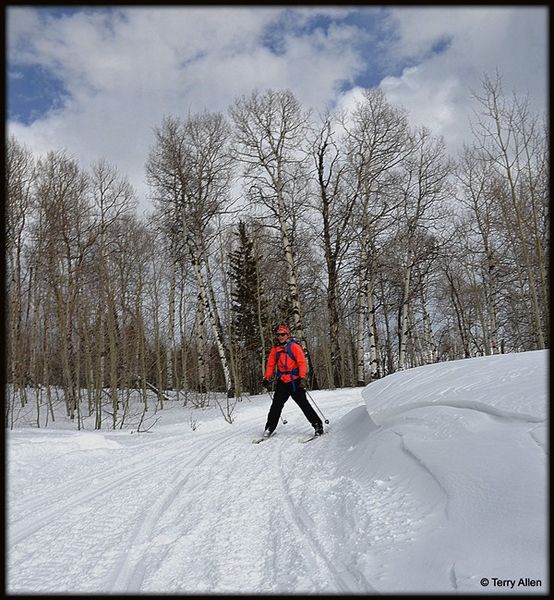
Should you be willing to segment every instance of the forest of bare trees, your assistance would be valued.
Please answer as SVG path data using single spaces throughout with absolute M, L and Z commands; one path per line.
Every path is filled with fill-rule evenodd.
M 6 158 L 6 290 L 7 382 L 5 426 L 12 427 L 22 406 L 54 418 L 53 403 L 62 400 L 68 416 L 80 427 L 83 415 L 94 416 L 95 428 L 123 426 L 132 393 L 139 395 L 146 411 L 153 397 L 161 409 L 169 391 L 184 405 L 205 406 L 215 398 L 229 419 L 228 400 L 261 392 L 262 367 L 271 348 L 275 324 L 286 321 L 307 353 L 311 388 L 360 386 L 399 370 L 434 362 L 498 353 L 541 349 L 549 347 L 548 278 L 548 142 L 545 116 L 532 114 L 525 99 L 503 92 L 500 78 L 484 78 L 475 98 L 470 140 L 457 157 L 448 155 L 444 142 L 422 127 L 411 127 L 403 110 L 390 104 L 380 90 L 368 88 L 352 111 L 315 115 L 288 90 L 255 91 L 234 101 L 227 114 L 207 112 L 167 117 L 154 129 L 145 170 L 154 209 L 147 219 L 138 216 L 136 192 L 127 177 L 103 159 L 84 167 L 58 148 L 38 157 L 13 137 L 8 140 Z

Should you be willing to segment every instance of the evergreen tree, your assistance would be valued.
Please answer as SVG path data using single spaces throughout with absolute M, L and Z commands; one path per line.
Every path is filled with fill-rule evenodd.
M 267 329 L 268 315 L 267 304 L 263 292 L 263 284 L 261 278 L 260 257 L 255 253 L 254 240 L 249 238 L 245 223 L 241 220 L 238 227 L 238 248 L 229 254 L 230 266 L 230 277 L 232 284 L 232 337 L 237 349 L 237 354 L 239 358 L 239 375 L 244 387 L 253 394 L 261 392 L 260 380 L 264 362 L 270 347 L 270 341 L 267 337 Z

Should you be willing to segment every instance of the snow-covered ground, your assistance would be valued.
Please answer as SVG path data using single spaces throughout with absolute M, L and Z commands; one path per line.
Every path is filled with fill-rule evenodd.
M 20 428 L 7 433 L 7 592 L 12 593 L 278 593 L 546 593 L 549 587 L 547 561 L 547 352 L 531 352 L 443 363 L 397 373 L 361 389 L 311 392 L 312 396 L 329 421 L 328 435 L 307 444 L 296 443 L 310 434 L 310 427 L 292 400 L 284 408 L 287 424 L 280 424 L 274 438 L 255 446 L 250 441 L 262 432 L 269 403 L 267 394 L 238 404 L 233 425 L 226 423 L 217 408 L 192 412 L 179 406 L 165 408 L 150 433 L 75 431 L 55 425 L 46 429 Z

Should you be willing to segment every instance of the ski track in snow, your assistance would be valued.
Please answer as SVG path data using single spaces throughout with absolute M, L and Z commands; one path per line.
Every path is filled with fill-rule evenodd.
M 333 592 L 354 593 L 361 591 L 375 591 L 374 589 L 360 572 L 354 573 L 338 558 L 329 559 L 313 532 L 315 523 L 300 504 L 295 506 L 288 488 L 282 462 L 282 452 L 278 456 L 278 462 L 283 498 L 289 508 L 290 518 L 298 530 L 300 536 L 310 548 L 316 559 L 318 558 L 322 561 L 329 572 L 331 581 L 334 582 Z
M 26 502 L 18 503 L 17 511 L 26 515 L 22 519 L 14 521 L 10 526 L 10 543 L 17 544 L 42 527 L 63 516 L 66 510 L 77 504 L 86 502 L 109 491 L 114 489 L 143 474 L 144 470 L 144 457 L 141 456 L 135 460 L 131 459 L 125 468 L 126 472 L 122 474 L 120 465 L 102 472 L 103 485 L 97 486 L 99 475 L 84 476 L 80 481 L 66 486 L 60 491 L 49 496 L 48 501 L 50 508 L 45 511 L 40 511 L 44 504 L 44 499 L 40 497 Z M 149 467 L 156 467 L 164 464 L 167 459 L 173 458 L 181 452 L 173 449 L 158 456 L 157 460 Z M 89 487 L 93 487 L 92 491 L 82 492 Z
M 280 427 L 275 438 L 260 446 L 250 444 L 252 433 L 258 432 L 267 408 L 264 404 L 263 415 L 246 416 L 239 427 L 189 436 L 186 440 L 179 433 L 114 449 L 97 463 L 90 459 L 90 470 L 70 474 L 55 488 L 50 481 L 37 480 L 36 497 L 23 496 L 11 505 L 8 534 L 11 587 L 15 592 L 73 592 L 150 593 L 263 592 L 276 593 L 283 589 L 337 593 L 374 590 L 365 577 L 342 562 L 340 557 L 329 553 L 317 537 L 312 518 L 290 495 L 287 470 L 293 471 L 302 455 L 317 454 L 317 441 L 309 445 L 296 444 L 297 436 L 304 437 L 309 427 L 295 405 L 286 409 L 290 425 Z M 74 449 L 75 438 L 65 432 L 60 439 L 70 450 L 55 460 L 76 460 L 88 454 Z M 334 400 L 327 410 L 336 405 L 342 415 L 351 406 L 362 403 L 358 393 L 351 393 L 349 401 Z M 72 544 L 74 557 L 60 575 L 58 557 L 62 560 L 64 543 Z M 30 451 L 39 452 L 46 437 L 36 437 Z M 79 576 L 85 563 L 91 566 L 84 581 Z M 57 578 L 49 576 L 52 568 L 57 572 Z M 204 506 L 205 498 L 210 498 L 210 506 Z M 317 481 L 326 479 L 320 472 Z M 40 555 L 32 549 L 42 548 Z
M 122 498 L 134 496 L 131 508 L 139 508 L 129 518 L 134 527 L 121 552 L 116 549 L 112 552 L 120 558 L 109 557 L 116 564 L 112 571 L 98 588 L 113 591 L 136 591 L 140 590 L 141 554 L 148 544 L 148 539 L 164 512 L 188 481 L 196 468 L 222 445 L 232 439 L 244 436 L 240 430 L 217 438 L 213 433 L 199 436 L 191 451 L 187 445 L 186 475 L 177 478 L 173 470 L 168 470 L 168 465 L 179 468 L 181 463 L 177 460 L 186 452 L 180 435 L 170 436 L 170 448 L 157 454 L 155 459 L 148 462 L 143 455 L 136 459 L 88 477 L 84 477 L 82 481 L 67 485 L 48 497 L 48 502 L 42 497 L 18 504 L 14 512 L 25 516 L 13 519 L 8 528 L 8 542 L 16 550 L 13 554 L 14 560 L 27 554 L 19 548 L 32 544 L 31 538 L 42 535 L 49 545 L 56 546 L 55 541 L 48 534 L 62 520 L 61 527 L 80 530 L 87 551 L 96 539 L 94 516 L 89 519 L 89 514 L 95 512 L 95 507 L 101 504 L 101 510 L 117 514 L 119 509 L 117 502 Z M 151 495 L 141 492 L 142 482 L 152 478 L 165 493 L 155 494 L 149 485 L 147 490 Z M 135 449 L 149 447 L 151 443 L 137 444 Z M 149 508 L 144 509 L 151 497 L 156 499 Z M 81 524 L 66 522 L 77 516 Z M 55 591 L 57 582 L 53 582 L 48 588 Z M 166 445 L 169 438 L 165 438 L 159 445 Z M 87 534 L 88 524 L 93 535 Z M 42 509 L 48 503 L 48 509 Z
M 236 437 L 240 436 L 242 432 L 237 432 L 225 437 L 216 443 L 211 442 L 209 450 L 205 450 L 206 445 L 202 445 L 200 450 L 196 454 L 195 460 L 188 466 L 188 470 L 185 475 L 169 485 L 169 489 L 159 497 L 150 508 L 143 512 L 137 522 L 129 543 L 132 549 L 142 549 L 147 546 L 156 526 L 163 516 L 165 511 L 182 491 L 193 474 L 195 469 L 223 444 Z M 140 556 L 132 552 L 124 552 L 120 561 L 115 565 L 112 576 L 108 579 L 107 588 L 116 591 L 130 592 L 140 591 L 144 574 L 144 564 Z

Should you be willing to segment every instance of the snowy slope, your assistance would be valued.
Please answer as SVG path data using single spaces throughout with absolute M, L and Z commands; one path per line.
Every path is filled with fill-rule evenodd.
M 292 400 L 285 406 L 286 425 L 280 425 L 274 438 L 257 446 L 249 442 L 262 431 L 270 401 L 266 394 L 238 404 L 235 423 L 228 425 L 216 409 L 193 412 L 198 428 L 192 431 L 190 410 L 167 406 L 151 433 L 73 431 L 66 429 L 21 429 L 8 432 L 7 589 L 10 593 L 46 592 L 241 593 L 367 593 L 414 592 L 545 593 L 547 589 L 547 457 L 546 452 L 547 352 L 533 352 L 438 364 L 398 373 L 360 389 L 312 392 L 313 397 L 330 421 L 329 435 L 308 444 L 297 444 L 311 429 Z

